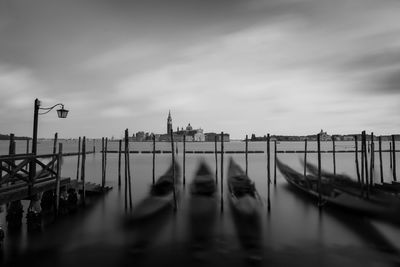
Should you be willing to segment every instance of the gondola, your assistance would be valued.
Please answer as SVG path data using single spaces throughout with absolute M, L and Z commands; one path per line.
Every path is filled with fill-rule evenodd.
M 320 189 L 318 188 L 318 177 L 314 175 L 307 175 L 306 177 L 288 166 L 277 159 L 277 166 L 289 184 L 308 195 L 316 199 L 319 199 L 319 190 L 320 190 L 321 200 L 320 204 L 325 204 L 335 206 L 343 210 L 351 212 L 355 214 L 364 215 L 368 217 L 386 221 L 391 223 L 398 224 L 400 223 L 398 216 L 400 209 L 400 204 L 396 201 L 388 201 L 381 199 L 377 200 L 373 199 L 368 199 L 355 194 L 349 193 L 337 186 L 328 178 L 322 176 Z
M 232 212 L 232 216 L 239 240 L 246 254 L 246 259 L 251 263 L 259 263 L 262 259 L 262 231 L 260 211 L 261 211 L 262 203 L 261 199 L 256 189 L 254 184 L 240 167 L 237 163 L 236 164 L 231 157 L 228 170 L 228 178 L 227 180 L 229 193 L 230 205 Z
M 347 175 L 343 174 L 335 174 L 322 170 L 321 171 L 321 176 L 338 189 L 347 193 L 350 194 L 363 197 L 366 197 L 370 200 L 384 204 L 387 202 L 398 203 L 400 206 L 399 196 L 396 192 L 389 189 L 394 189 L 394 185 L 390 184 L 393 187 L 388 188 L 383 186 L 376 185 L 367 187 L 364 183 L 363 187 L 359 182 L 357 182 Z M 310 163 L 307 163 L 306 166 L 308 171 L 310 171 L 314 176 L 318 175 L 318 167 Z
M 234 210 L 238 213 L 245 216 L 249 216 L 257 214 L 262 203 L 254 184 L 237 163 L 230 157 L 230 161 L 228 171 L 228 177 L 227 181 L 228 185 L 229 195 L 230 202 Z
M 174 188 L 175 190 L 176 197 L 178 197 L 179 189 L 178 185 L 180 180 L 180 170 L 179 166 L 175 161 L 175 180 L 172 173 L 174 168 L 172 164 L 166 172 L 152 185 L 148 196 L 140 202 L 138 204 L 133 210 L 132 215 L 129 219 L 129 221 L 133 220 L 134 221 L 145 219 L 153 216 L 157 214 L 161 211 L 169 207 L 174 207 Z
M 190 185 L 189 213 L 190 219 L 190 232 L 192 248 L 196 252 L 204 251 L 209 249 L 211 239 L 212 241 L 218 205 L 217 196 L 217 188 L 215 178 L 208 165 L 203 160 L 200 164 Z

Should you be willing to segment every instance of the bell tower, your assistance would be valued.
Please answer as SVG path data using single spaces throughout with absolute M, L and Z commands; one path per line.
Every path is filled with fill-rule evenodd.
M 169 134 L 171 132 L 172 128 L 172 119 L 170 111 L 169 112 L 167 120 L 167 134 Z

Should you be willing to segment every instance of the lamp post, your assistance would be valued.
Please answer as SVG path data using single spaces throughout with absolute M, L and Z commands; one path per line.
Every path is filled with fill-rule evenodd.
M 41 107 L 39 106 L 41 105 L 40 101 L 36 98 L 34 104 L 34 113 L 33 128 L 32 149 L 32 154 L 36 156 L 37 154 L 37 143 L 38 121 L 38 117 L 39 115 L 43 115 L 48 113 L 55 108 L 55 107 L 60 106 L 61 108 L 57 110 L 58 117 L 61 118 L 66 118 L 69 111 L 65 109 L 63 104 L 59 103 L 47 108 Z M 32 180 L 36 172 L 36 166 L 34 161 L 31 161 L 30 166 L 30 178 L 32 182 Z M 41 113 L 39 113 L 40 110 L 45 110 Z

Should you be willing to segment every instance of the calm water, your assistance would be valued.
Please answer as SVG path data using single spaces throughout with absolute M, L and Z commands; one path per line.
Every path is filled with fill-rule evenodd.
M 177 214 L 168 212 L 154 223 L 136 228 L 121 226 L 124 215 L 124 202 L 123 187 L 119 190 L 117 183 L 118 154 L 108 154 L 107 163 L 107 184 L 115 187 L 112 191 L 76 214 L 60 218 L 57 222 L 45 226 L 42 233 L 27 233 L 24 219 L 21 233 L 6 234 L 2 250 L 2 260 L 14 265 L 23 262 L 21 259 L 43 265 L 69 266 L 84 263 L 121 266 L 132 264 L 147 266 L 171 264 L 193 264 L 203 266 L 219 265 L 224 263 L 239 266 L 249 264 L 269 264 L 286 266 L 315 265 L 336 266 L 340 264 L 362 266 L 392 266 L 399 262 L 397 256 L 386 251 L 390 249 L 400 249 L 400 230 L 390 225 L 357 217 L 326 208 L 321 213 L 314 202 L 292 190 L 278 171 L 276 176 L 278 184 L 270 186 L 271 210 L 269 214 L 265 203 L 260 218 L 261 229 L 254 228 L 261 240 L 257 255 L 247 252 L 237 233 L 244 230 L 238 227 L 231 212 L 228 199 L 224 191 L 224 213 L 219 213 L 220 201 L 216 202 L 217 207 L 216 221 L 211 231 L 210 249 L 200 252 L 191 250 L 189 216 L 190 207 L 188 186 L 182 188 Z M 134 205 L 146 196 L 152 179 L 152 154 L 131 154 L 131 168 L 133 179 L 133 201 Z M 266 168 L 266 153 L 262 154 L 249 154 L 249 176 L 255 181 L 258 191 L 265 201 L 267 197 Z M 200 159 L 204 159 L 215 170 L 215 155 L 186 154 L 186 185 L 190 184 Z M 87 155 L 86 170 L 86 180 L 101 183 L 101 153 Z M 354 153 L 339 153 L 336 158 L 337 172 L 349 174 L 355 178 Z M 77 157 L 65 157 L 62 169 L 62 177 L 76 178 Z M 156 154 L 156 176 L 162 175 L 171 162 L 171 154 Z M 279 158 L 300 171 L 302 154 L 278 154 Z M 146 250 L 138 254 L 133 245 L 138 237 L 145 232 L 149 242 Z M 225 154 L 224 159 L 224 174 L 226 179 L 228 158 L 232 156 L 244 169 L 245 161 L 245 154 Z M 187 150 L 214 150 L 214 143 L 186 143 Z M 278 144 L 278 150 L 302 150 L 304 145 L 300 142 L 287 142 Z M 389 153 L 383 155 L 385 180 L 389 182 L 392 176 L 389 166 Z M 322 154 L 322 165 L 325 170 L 332 171 L 332 154 Z M 42 141 L 39 145 L 39 153 L 52 153 L 52 141 Z M 151 150 L 152 143 L 131 143 L 130 150 Z M 244 150 L 244 142 L 231 142 L 225 144 L 225 150 Z M 77 141 L 62 141 L 64 145 L 64 152 L 73 152 L 77 150 Z M 354 148 L 354 142 L 336 142 L 336 150 L 350 150 Z M 249 150 L 266 150 L 266 144 L 261 142 L 249 143 Z M 25 142 L 17 141 L 17 153 L 24 153 L 26 148 Z M 88 141 L 89 150 L 95 145 L 96 151 L 100 151 L 101 142 Z M 5 155 L 8 150 L 8 142 L 0 142 L 0 152 Z M 170 149 L 170 143 L 157 143 L 157 149 L 164 150 Z M 182 144 L 178 143 L 177 160 L 182 163 Z M 109 150 L 118 150 L 118 142 L 109 142 Z M 308 154 L 308 161 L 316 163 L 317 154 Z M 0 224 L 6 226 L 4 210 L 0 215 Z M 331 149 L 331 142 L 322 142 L 322 149 Z M 375 177 L 379 180 L 378 155 L 376 165 Z M 316 144 L 309 143 L 308 149 L 316 149 Z M 274 174 L 273 167 L 270 175 L 273 180 Z M 384 143 L 384 148 L 388 149 L 388 143 Z M 400 163 L 397 154 L 397 166 Z

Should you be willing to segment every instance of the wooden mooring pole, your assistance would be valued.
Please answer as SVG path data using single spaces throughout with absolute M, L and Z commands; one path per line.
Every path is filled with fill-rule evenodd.
M 361 191 L 362 197 L 364 194 L 365 186 L 365 182 L 364 177 L 365 179 L 364 170 L 364 163 L 365 165 L 364 158 L 365 149 L 364 146 L 363 135 L 361 135 L 361 166 Z
M 127 141 L 126 144 L 125 152 L 126 154 L 125 161 L 126 159 L 126 165 L 125 165 L 128 185 L 129 206 L 129 210 L 132 211 L 133 207 L 132 196 L 132 183 L 130 165 L 130 157 L 129 138 L 129 132 L 127 128 L 125 131 L 125 136 Z
M 379 138 L 379 152 L 380 168 L 380 177 L 382 185 L 384 183 L 383 172 L 382 156 L 382 139 L 380 135 Z
M 156 144 L 155 143 L 155 136 L 153 133 L 152 139 L 153 143 L 152 158 L 152 183 L 154 186 L 155 182 L 155 148 Z
M 267 202 L 267 208 L 269 212 L 271 210 L 270 193 L 270 186 L 271 182 L 270 171 L 270 135 L 268 132 L 267 137 L 267 185 L 268 189 Z
M 221 174 L 220 181 L 221 193 L 220 197 L 221 207 L 221 212 L 223 212 L 223 180 L 224 162 L 224 134 L 225 133 L 221 132 Z
M 276 185 L 276 180 L 277 174 L 276 176 L 277 164 L 277 140 L 274 140 L 274 185 Z
M 127 212 L 128 208 L 128 171 L 127 166 L 128 161 L 127 156 L 128 158 L 128 148 L 129 144 L 127 128 L 125 131 L 124 141 L 125 139 L 124 154 L 124 186 L 125 184 L 124 191 L 124 204 L 125 212 Z
M 303 173 L 304 177 L 305 178 L 306 178 L 307 172 L 307 138 L 305 139 L 304 148 L 304 175 Z
M 76 179 L 79 180 L 79 175 L 80 163 L 81 147 L 81 137 L 79 137 L 78 142 L 78 153 L 77 166 Z
M 356 170 L 358 182 L 361 186 L 361 180 L 359 167 L 358 152 L 358 140 L 357 135 L 354 136 L 355 144 L 355 160 Z
M 245 142 L 245 171 L 247 177 L 248 175 L 248 135 L 246 135 Z
M 102 137 L 102 146 L 101 150 L 102 162 L 101 173 L 102 181 L 101 179 L 102 183 L 101 184 L 102 188 L 104 188 L 105 172 L 105 139 L 106 138 Z
M 63 145 L 61 142 L 59 145 L 59 151 L 57 157 L 57 161 L 56 180 L 56 188 L 55 193 L 56 197 L 55 210 L 55 215 L 58 216 L 59 214 L 60 193 L 60 189 L 61 173 L 61 165 L 62 157 Z
M 57 147 L 58 133 L 56 132 L 54 136 L 53 145 L 53 155 L 55 155 L 57 151 Z M 52 164 L 51 168 L 54 170 L 54 164 Z
M 322 181 L 321 172 L 321 156 L 320 139 L 320 134 L 317 134 L 317 141 L 318 159 L 318 206 L 321 207 L 322 205 L 322 195 L 321 197 L 322 186 L 321 179 Z
M 390 169 L 392 169 L 392 161 L 393 163 L 392 156 L 392 142 L 389 142 L 389 148 L 390 162 Z
M 333 170 L 335 177 L 336 175 L 336 157 L 335 142 L 335 137 L 336 136 L 332 135 L 332 144 L 333 160 Z
M 104 146 L 103 153 L 104 157 L 103 166 L 102 185 L 102 189 L 104 190 L 106 181 L 107 169 L 107 158 L 108 142 L 108 138 L 105 138 L 104 141 Z
M 185 186 L 186 182 L 186 173 L 185 175 L 186 171 L 186 137 L 184 133 L 183 138 L 183 186 Z
M 215 182 L 217 186 L 218 184 L 218 154 L 217 147 L 218 137 L 216 134 L 214 139 L 215 149 Z
M 374 185 L 374 160 L 375 154 L 374 139 L 374 135 L 372 131 L 371 135 L 370 152 L 371 150 L 370 159 L 370 186 L 373 187 Z
M 397 182 L 396 171 L 396 156 L 395 139 L 395 135 L 392 135 L 392 149 L 393 153 L 392 158 L 393 164 L 392 162 L 393 174 L 393 181 Z
M 121 158 L 122 144 L 122 140 L 119 140 L 119 144 L 118 157 L 118 185 L 120 188 L 121 184 Z
M 16 153 L 16 147 L 15 136 L 12 132 L 10 135 L 9 144 L 9 155 L 15 155 Z M 15 161 L 13 160 L 11 161 L 14 166 L 15 162 Z M 10 170 L 14 169 L 13 168 L 10 164 Z
M 175 163 L 175 158 L 174 145 L 173 132 L 171 128 L 170 132 L 171 144 L 172 163 L 173 170 L 172 168 L 173 174 L 173 188 L 174 206 L 174 212 L 178 211 L 177 210 L 177 203 L 176 188 L 176 179 L 175 174 L 176 176 Z
M 26 154 L 30 154 L 29 153 L 30 139 L 26 139 Z M 29 164 L 26 165 L 26 170 L 29 170 Z M 1 178 L 1 174 L 0 176 Z
M 365 183 L 367 188 L 366 192 L 367 194 L 367 198 L 369 197 L 369 193 L 370 187 L 369 183 L 368 166 L 368 157 L 367 146 L 366 133 L 365 131 L 362 131 L 362 140 L 363 152 L 364 152 L 362 156 L 363 156 L 364 167 L 365 179 Z
M 81 174 L 82 192 L 82 204 L 85 205 L 86 195 L 86 191 L 85 186 L 86 188 L 85 173 L 86 153 L 86 138 L 84 135 L 82 142 L 82 155 L 81 170 Z

